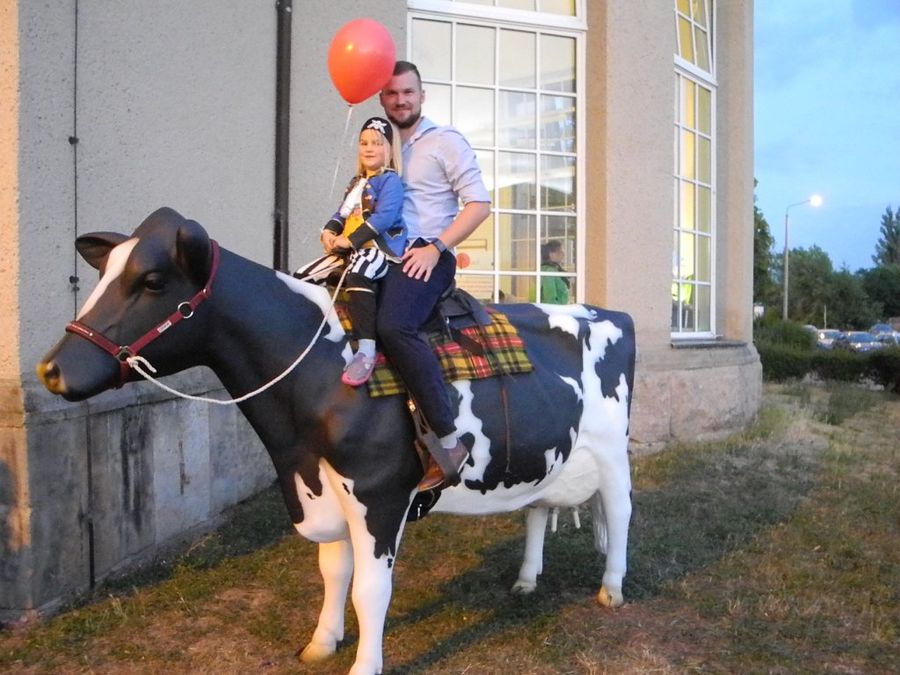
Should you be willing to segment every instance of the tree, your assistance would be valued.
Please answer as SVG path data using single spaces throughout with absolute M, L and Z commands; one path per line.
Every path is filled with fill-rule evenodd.
M 777 288 L 772 276 L 773 255 L 771 250 L 774 242 L 769 226 L 761 210 L 754 203 L 754 256 L 753 279 L 753 299 L 764 304 L 773 304 L 777 299 Z
M 900 211 L 895 215 L 889 205 L 881 219 L 881 235 L 879 240 L 876 244 L 876 253 L 872 258 L 877 266 L 900 265 Z
M 816 245 L 807 250 L 803 248 L 791 249 L 790 254 L 789 298 L 789 317 L 797 322 L 818 325 L 822 323 L 824 307 L 828 305 L 831 314 L 831 280 L 834 272 L 831 260 L 827 253 Z
M 900 316 L 900 265 L 878 266 L 869 270 L 862 270 L 859 274 L 864 288 L 867 294 L 872 301 L 881 305 L 882 309 L 881 319 Z
M 845 329 L 866 329 L 878 320 L 880 312 L 880 307 L 874 305 L 870 300 L 863 287 L 861 278 L 845 269 L 832 275 L 830 282 L 830 299 L 828 305 L 828 322 L 830 326 L 835 326 Z

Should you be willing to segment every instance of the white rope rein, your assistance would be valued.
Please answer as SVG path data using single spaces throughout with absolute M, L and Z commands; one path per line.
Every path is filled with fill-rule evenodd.
M 176 396 L 189 400 L 221 405 L 234 405 L 245 401 L 265 391 L 279 382 L 290 374 L 308 354 L 318 340 L 334 307 L 337 298 L 349 269 L 349 265 L 346 265 L 342 274 L 331 298 L 329 309 L 324 312 L 322 321 L 309 344 L 304 350 L 283 372 L 267 383 L 254 390 L 236 398 L 224 400 L 192 395 L 181 392 L 167 385 L 155 378 L 145 370 L 143 365 L 153 373 L 158 371 L 145 358 L 137 355 L 129 357 L 126 361 L 131 368 L 158 387 Z

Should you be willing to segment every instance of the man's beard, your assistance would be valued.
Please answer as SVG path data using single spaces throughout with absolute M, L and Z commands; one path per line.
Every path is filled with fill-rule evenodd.
M 417 113 L 411 114 L 409 118 L 405 121 L 401 122 L 388 114 L 388 118 L 400 129 L 406 129 L 410 128 L 416 124 L 421 117 L 421 108 Z

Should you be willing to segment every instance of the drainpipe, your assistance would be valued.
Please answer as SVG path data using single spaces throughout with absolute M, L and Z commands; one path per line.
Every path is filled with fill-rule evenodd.
M 288 220 L 290 100 L 292 0 L 278 0 L 276 4 L 277 18 L 276 94 L 275 147 L 275 171 L 273 267 L 283 272 L 288 272 L 288 245 L 289 225 Z

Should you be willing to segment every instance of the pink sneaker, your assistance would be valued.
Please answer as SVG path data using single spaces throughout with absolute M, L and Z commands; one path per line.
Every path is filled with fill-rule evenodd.
M 342 382 L 350 386 L 356 387 L 361 385 L 368 381 L 374 371 L 375 359 L 358 352 L 344 371 L 341 378 Z

